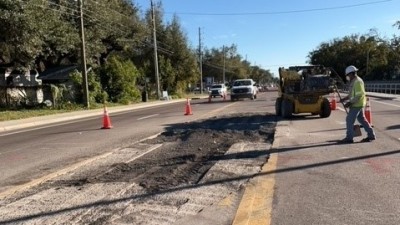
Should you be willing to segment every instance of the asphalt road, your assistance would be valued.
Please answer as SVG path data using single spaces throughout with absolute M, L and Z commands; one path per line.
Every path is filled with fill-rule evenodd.
M 100 129 L 103 125 L 103 114 L 100 110 L 97 116 L 59 123 L 27 128 L 0 133 L 0 178 L 0 192 L 5 189 L 25 183 L 61 169 L 67 166 L 121 147 L 127 146 L 140 140 L 162 132 L 164 127 L 170 124 L 187 122 L 221 113 L 220 111 L 229 101 L 221 102 L 221 99 L 213 99 L 215 104 L 208 104 L 206 99 L 201 99 L 190 101 L 193 115 L 185 116 L 187 102 L 181 101 L 175 103 L 117 112 L 113 113 L 109 108 L 112 129 Z M 83 116 L 88 112 L 81 112 Z
M 168 224 L 179 219 L 178 223 L 189 224 L 181 219 L 190 216 L 197 217 L 198 212 L 212 205 L 217 206 L 219 201 L 225 202 L 222 206 L 231 206 L 224 209 L 225 221 L 232 221 L 235 211 L 235 203 L 240 197 L 240 190 L 249 178 L 258 173 L 265 162 L 276 122 L 276 117 L 268 113 L 274 106 L 273 97 L 266 93 L 254 101 L 249 100 L 233 102 L 228 101 L 222 102 L 220 98 L 213 99 L 210 103 L 205 99 L 193 101 L 191 105 L 193 115 L 184 116 L 185 102 L 173 103 L 171 105 L 110 114 L 113 128 L 109 130 L 99 130 L 101 118 L 93 119 L 89 118 L 68 124 L 60 124 L 39 129 L 22 130 L 3 134 L 2 138 L 11 137 L 18 139 L 20 135 L 29 137 L 31 144 L 16 143 L 10 153 L 16 152 L 21 145 L 25 149 L 19 154 L 30 158 L 28 145 L 37 145 L 42 152 L 43 163 L 48 169 L 41 171 L 26 170 L 20 175 L 32 174 L 32 178 L 12 183 L 13 186 L 5 186 L 8 190 L 0 194 L 0 223 L 33 223 L 42 224 L 67 223 L 86 224 L 90 222 L 96 224 L 112 224 L 116 221 L 145 221 L 138 224 Z M 49 136 L 54 145 L 61 144 L 57 151 L 70 153 L 75 145 L 85 146 L 85 151 L 73 151 L 74 157 L 52 167 L 47 161 L 47 151 L 42 146 L 40 138 Z M 139 135 L 146 136 L 161 132 L 165 127 L 167 131 L 156 138 L 138 143 L 137 140 L 144 138 Z M 76 141 L 73 134 L 87 135 Z M 107 149 L 108 144 L 115 148 L 99 152 L 99 148 Z M 88 156 L 79 156 L 88 153 L 93 148 L 93 153 Z M 221 219 L 209 214 L 208 219 Z M 116 138 L 114 145 L 107 143 Z M 15 164 L 20 166 L 24 171 L 24 164 Z M 17 176 L 8 178 L 13 181 Z M 198 218 L 189 221 L 199 221 Z M 229 208 L 230 214 L 225 209 Z
M 264 187 L 254 195 L 261 200 L 273 198 L 268 204 L 254 205 L 254 198 L 249 198 L 252 204 L 243 203 L 244 195 L 235 218 L 232 218 L 233 224 L 261 224 L 253 221 L 260 214 L 269 216 L 262 224 L 400 224 L 400 173 L 400 144 L 400 101 L 371 97 L 372 121 L 378 139 L 371 143 L 358 143 L 339 146 L 336 142 L 345 136 L 345 112 L 341 106 L 331 114 L 329 118 L 322 119 L 318 117 L 296 116 L 290 120 L 282 120 L 278 123 L 273 146 L 269 152 L 271 156 L 265 169 L 255 179 L 269 179 L 266 183 L 262 181 L 252 182 Z M 184 116 L 185 106 L 183 101 L 165 106 L 134 110 L 111 114 L 113 129 L 101 131 L 101 116 L 48 127 L 0 134 L 0 170 L 2 171 L 0 179 L 0 190 L 5 190 L 58 170 L 76 162 L 93 157 L 127 144 L 131 145 L 141 139 L 161 132 L 164 127 L 174 123 L 183 123 L 236 111 L 268 112 L 274 113 L 274 100 L 277 94 L 268 92 L 256 101 L 263 104 L 244 105 L 239 102 L 233 104 L 229 101 L 207 103 L 207 99 L 192 101 L 193 116 Z

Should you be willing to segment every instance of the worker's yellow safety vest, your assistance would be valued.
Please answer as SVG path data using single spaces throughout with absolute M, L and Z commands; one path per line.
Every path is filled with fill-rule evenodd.
M 365 107 L 366 105 L 366 96 L 364 84 L 363 80 L 360 77 L 356 76 L 356 77 L 353 81 L 350 87 L 350 94 L 349 92 L 350 102 L 353 104 L 350 106 L 355 107 Z

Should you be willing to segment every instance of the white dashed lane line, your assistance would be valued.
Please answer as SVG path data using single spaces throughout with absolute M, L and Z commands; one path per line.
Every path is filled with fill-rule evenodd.
M 158 114 L 154 114 L 152 115 L 151 115 L 139 118 L 136 120 L 141 120 L 146 119 L 160 115 Z

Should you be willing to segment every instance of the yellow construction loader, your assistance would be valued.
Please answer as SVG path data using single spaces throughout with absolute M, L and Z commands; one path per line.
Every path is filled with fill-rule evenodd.
M 308 113 L 312 115 L 318 115 L 323 118 L 330 117 L 331 111 L 330 102 L 326 96 L 335 91 L 335 80 L 331 76 L 331 70 L 322 66 L 313 66 L 294 66 L 287 68 L 279 67 L 279 78 L 278 97 L 275 104 L 276 115 L 285 118 L 290 118 L 295 114 Z

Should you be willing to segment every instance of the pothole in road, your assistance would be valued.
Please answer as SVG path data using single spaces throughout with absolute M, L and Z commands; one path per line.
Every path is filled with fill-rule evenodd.
M 144 143 L 151 144 L 158 144 L 163 143 L 162 147 L 145 155 L 138 160 L 133 161 L 129 163 L 122 163 L 114 164 L 112 169 L 105 173 L 96 177 L 92 182 L 134 182 L 139 184 L 149 192 L 154 192 L 169 189 L 184 184 L 196 184 L 203 176 L 226 152 L 234 143 L 243 142 L 253 142 L 272 143 L 276 123 L 276 119 L 274 115 L 247 113 L 245 114 L 234 114 L 229 116 L 217 117 L 205 120 L 190 123 L 176 124 L 167 127 L 165 132 L 153 139 L 147 140 Z M 260 155 L 251 153 L 247 154 L 244 153 L 234 156 L 240 158 L 248 158 L 257 157 Z
M 272 143 L 276 124 L 276 118 L 274 115 L 255 113 L 242 113 L 240 114 L 233 114 L 189 123 L 173 124 L 166 128 L 164 132 L 154 139 L 148 139 L 142 143 L 149 145 L 162 144 L 161 147 L 144 155 L 138 159 L 127 163 L 123 162 L 114 163 L 108 168 L 88 176 L 70 180 L 64 180 L 53 183 L 53 186 L 82 186 L 86 184 L 95 183 L 122 182 L 136 183 L 143 187 L 147 192 L 156 192 L 176 187 L 180 185 L 189 185 L 198 183 L 209 169 L 217 162 L 223 158 L 225 154 L 233 144 L 240 142 L 263 143 Z M 247 152 L 238 154 L 232 157 L 245 159 L 256 158 L 261 156 L 259 152 Z M 137 144 L 127 148 L 137 148 Z

